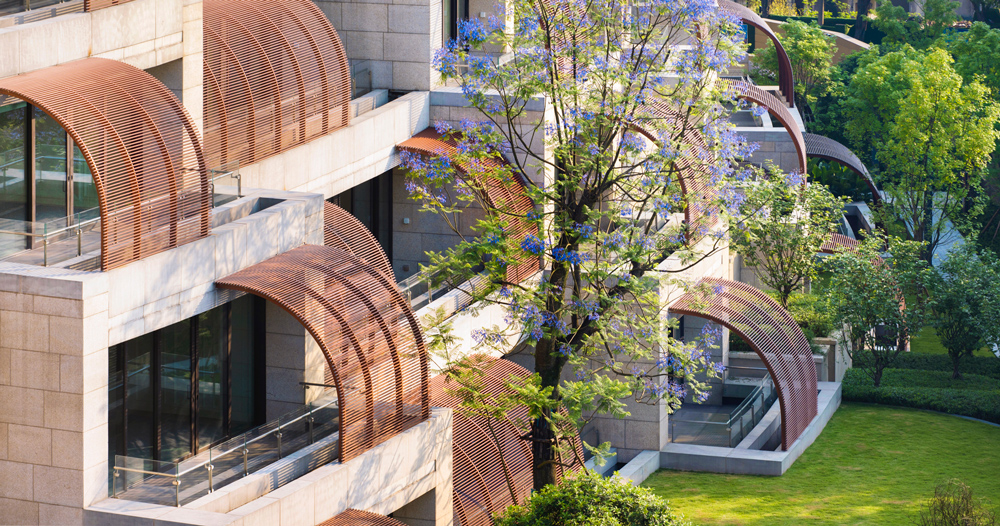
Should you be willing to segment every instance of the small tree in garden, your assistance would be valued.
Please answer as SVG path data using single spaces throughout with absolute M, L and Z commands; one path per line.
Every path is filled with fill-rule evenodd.
M 993 253 L 985 250 L 978 253 L 971 245 L 966 245 L 952 251 L 944 262 L 938 266 L 931 291 L 935 301 L 933 325 L 953 362 L 953 378 L 960 378 L 960 363 L 963 357 L 972 356 L 975 351 L 990 345 L 1000 344 L 1000 264 Z
M 569 478 L 560 485 L 548 486 L 532 495 L 524 505 L 511 507 L 495 520 L 495 526 L 682 526 L 690 524 L 672 511 L 664 500 L 645 488 L 633 486 L 630 481 L 617 477 L 605 478 L 593 472 L 585 471 Z
M 975 496 L 973 490 L 968 485 L 957 479 L 953 479 L 939 485 L 935 488 L 934 495 L 921 511 L 917 524 L 919 526 L 995 526 L 1000 523 L 997 512 L 992 509 L 989 501 Z
M 809 24 L 793 20 L 782 25 L 783 34 L 781 41 L 790 61 L 795 82 L 795 105 L 809 115 L 817 97 L 824 94 L 831 80 L 832 68 L 832 58 L 836 50 L 833 43 L 834 37 L 825 34 L 819 26 L 814 23 Z M 752 64 L 752 73 L 767 84 L 776 84 L 779 69 L 777 50 L 772 44 L 756 50 L 753 55 Z
M 950 0 L 924 0 L 917 3 L 921 9 L 922 16 L 912 16 L 906 9 L 894 5 L 890 2 L 882 3 L 877 10 L 878 17 L 873 21 L 874 26 L 885 34 L 881 45 L 896 48 L 907 44 L 917 49 L 926 49 L 949 30 L 957 19 L 955 12 L 961 2 Z
M 873 233 L 855 250 L 843 250 L 826 259 L 826 266 L 832 273 L 829 295 L 831 314 L 835 324 L 845 326 L 843 340 L 855 366 L 862 368 L 873 381 L 875 387 L 879 387 L 884 372 L 907 347 L 910 336 L 917 333 L 923 326 L 927 316 L 929 303 L 926 299 L 926 287 L 932 276 L 930 268 L 920 257 L 921 244 Z M 883 250 L 887 255 L 882 259 Z
M 694 373 L 722 371 L 704 347 L 672 340 L 659 289 L 675 280 L 657 268 L 671 254 L 683 262 L 675 274 L 726 246 L 724 236 L 700 224 L 686 225 L 672 218 L 688 204 L 680 192 L 681 169 L 689 167 L 707 174 L 718 198 L 706 204 L 709 213 L 724 214 L 740 199 L 733 182 L 747 174 L 734 170 L 736 158 L 745 158 L 754 150 L 737 136 L 720 103 L 735 103 L 735 96 L 718 77 L 746 54 L 738 23 L 709 1 L 620 3 L 615 0 L 589 2 L 514 0 L 505 4 L 503 15 L 461 22 L 459 39 L 438 52 L 434 62 L 444 78 L 459 85 L 470 106 L 482 114 L 482 120 L 435 124 L 457 151 L 431 159 L 405 155 L 402 160 L 409 172 L 407 186 L 424 210 L 441 215 L 452 224 L 465 205 L 478 201 L 487 216 L 474 225 L 476 235 L 432 256 L 425 270 L 471 295 L 474 305 L 500 305 L 507 313 L 502 324 L 478 329 L 474 335 L 481 346 L 504 352 L 507 338 L 522 333 L 533 353 L 535 378 L 516 393 L 533 417 L 530 431 L 536 490 L 556 481 L 559 467 L 573 457 L 568 443 L 559 433 L 563 414 L 576 427 L 593 411 L 624 417 L 624 400 L 678 404 L 687 396 L 705 392 Z M 519 211 L 511 202 L 485 202 L 484 189 L 489 187 L 527 193 L 536 205 L 532 212 Z M 538 281 L 508 279 L 507 268 L 529 258 L 540 258 L 548 272 Z M 535 98 L 545 99 L 546 120 L 528 115 Z M 472 277 L 484 274 L 489 287 L 463 287 Z M 502 62 L 484 51 L 509 49 Z M 673 45 L 695 34 L 689 47 Z M 651 111 L 654 103 L 668 109 L 667 114 Z M 708 148 L 699 154 L 693 146 L 704 143 Z
M 803 287 L 807 279 L 815 278 L 817 271 L 816 254 L 832 232 L 836 230 L 845 201 L 832 195 L 825 186 L 813 183 L 804 184 L 801 175 L 782 173 L 772 167 L 770 177 L 762 177 L 754 183 L 743 204 L 742 225 L 734 225 L 731 237 L 734 249 L 743 256 L 745 264 L 755 268 L 760 280 L 777 293 L 779 303 L 787 309 L 790 295 Z

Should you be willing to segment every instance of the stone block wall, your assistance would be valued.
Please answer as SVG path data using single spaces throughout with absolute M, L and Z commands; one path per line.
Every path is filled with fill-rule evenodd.
M 215 290 L 214 280 L 305 243 L 322 243 L 322 201 L 319 195 L 269 192 L 270 197 L 282 200 L 269 208 L 214 228 L 210 236 L 108 272 L 92 272 L 0 262 L 0 509 L 5 513 L 0 522 L 14 524 L 82 524 L 83 508 L 108 497 L 108 347 L 199 314 L 233 298 L 233 292 Z M 216 216 L 243 205 L 238 202 L 215 209 Z
M 342 41 L 351 64 L 352 74 L 357 75 L 364 70 L 370 72 L 372 89 L 417 90 L 430 90 L 440 84 L 440 76 L 431 66 L 433 55 L 442 45 L 442 0 L 314 0 L 333 25 Z

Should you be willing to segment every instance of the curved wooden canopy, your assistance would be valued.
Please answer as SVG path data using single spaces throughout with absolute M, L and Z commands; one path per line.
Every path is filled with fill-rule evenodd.
M 319 524 L 318 526 L 405 526 L 404 524 L 392 518 L 370 512 L 353 509 L 349 509 L 332 518 Z
M 501 512 L 514 503 L 501 459 L 505 462 L 518 504 L 523 504 L 533 489 L 533 461 L 530 443 L 522 438 L 518 426 L 529 422 L 528 408 L 519 406 L 506 413 L 503 420 L 489 419 L 483 416 L 473 416 L 460 409 L 460 400 L 447 391 L 457 389 L 458 385 L 449 383 L 444 374 L 431 379 L 432 406 L 455 408 L 453 424 L 453 442 L 454 464 L 453 471 L 455 523 L 464 526 L 493 526 L 492 514 Z M 511 393 L 506 384 L 511 377 L 524 378 L 532 373 L 508 360 L 479 357 L 482 374 L 479 380 L 482 386 L 481 393 L 489 397 Z M 581 469 L 580 463 L 566 462 L 572 467 L 562 468 L 563 474 Z M 578 440 L 574 446 L 582 459 L 582 446 Z
M 777 119 L 788 132 L 795 146 L 802 175 L 807 174 L 807 158 L 805 141 L 802 131 L 786 106 L 772 94 L 747 81 L 738 80 L 729 82 L 739 98 L 755 103 L 766 108 L 771 116 Z
M 874 181 L 866 167 L 856 155 L 849 148 L 834 140 L 817 134 L 803 133 L 807 157 L 813 157 L 837 162 L 847 167 L 863 178 L 872 193 L 874 203 L 881 203 L 882 197 Z
M 346 54 L 337 34 L 324 14 L 310 0 L 205 0 L 203 4 L 204 18 L 204 119 L 206 156 L 211 167 L 227 166 L 234 162 L 244 165 L 251 164 L 348 125 L 351 82 Z
M 790 61 L 778 37 L 763 18 L 749 8 L 731 0 L 718 0 L 719 8 L 742 20 L 748 25 L 753 27 L 762 32 L 770 39 L 777 52 L 779 70 L 778 72 L 779 90 L 789 104 L 794 104 L 794 81 Z
M 791 315 L 765 293 L 747 284 L 724 279 L 706 278 L 699 281 L 701 286 L 685 294 L 669 307 L 669 311 L 677 314 L 694 316 L 712 320 L 735 332 L 754 349 L 768 369 L 778 394 L 781 412 L 782 448 L 786 450 L 798 439 L 817 413 L 817 377 L 810 344 Z M 711 292 L 701 293 L 705 288 Z
M 679 174 L 678 180 L 685 203 L 684 213 L 689 232 L 690 240 L 695 241 L 705 235 L 718 224 L 720 215 L 713 203 L 717 194 L 711 180 L 711 176 L 707 171 L 696 165 L 696 161 L 707 156 L 708 149 L 703 136 L 698 129 L 684 122 L 684 116 L 669 101 L 657 100 L 645 104 L 647 112 L 646 118 L 665 122 L 668 126 L 682 131 L 681 135 L 687 149 L 686 153 L 678 158 L 677 167 Z M 633 129 L 655 144 L 660 145 L 660 139 L 643 127 L 638 125 Z
M 470 178 L 469 184 L 480 190 L 484 203 L 495 210 L 503 210 L 511 215 L 507 234 L 519 242 L 529 234 L 538 235 L 538 229 L 535 223 L 527 219 L 528 213 L 534 211 L 534 205 L 524 189 L 525 181 L 501 181 L 494 177 L 484 174 L 482 168 L 459 164 L 455 166 L 459 173 Z M 441 134 L 433 128 L 428 128 L 396 146 L 399 150 L 426 157 L 445 156 L 453 160 L 457 150 L 455 145 L 443 139 Z M 507 280 L 512 283 L 519 283 L 537 272 L 539 261 L 537 257 L 526 257 L 517 263 L 507 266 Z M 490 160 L 482 162 L 486 170 L 498 166 L 501 161 Z M 487 209 L 487 213 L 494 212 Z
M 101 269 L 108 270 L 207 236 L 210 230 L 211 197 L 205 164 L 197 129 L 184 107 L 164 85 L 146 72 L 118 61 L 98 58 L 88 58 L 0 80 L 0 94 L 19 98 L 44 111 L 61 125 L 79 148 L 92 174 L 97 193 L 101 220 Z
M 362 222 L 340 207 L 328 202 L 324 202 L 324 245 L 338 248 L 355 255 L 385 274 L 389 279 L 394 279 L 394 274 L 387 256 L 377 240 Z
M 379 270 L 352 254 L 332 247 L 304 245 L 247 268 L 216 282 L 216 287 L 242 291 L 265 298 L 287 311 L 300 322 L 318 343 L 329 365 L 339 398 L 341 461 L 346 461 L 429 417 L 427 353 L 420 326 L 406 301 L 399 293 L 394 282 Z

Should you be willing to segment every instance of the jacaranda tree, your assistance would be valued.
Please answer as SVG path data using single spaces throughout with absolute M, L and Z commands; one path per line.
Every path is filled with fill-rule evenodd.
M 574 458 L 567 440 L 594 413 L 624 417 L 628 399 L 677 406 L 688 395 L 704 395 L 705 384 L 694 376 L 717 375 L 723 367 L 712 362 L 707 343 L 674 341 L 660 292 L 681 271 L 727 246 L 724 231 L 711 227 L 729 220 L 723 216 L 740 205 L 739 180 L 746 175 L 733 162 L 753 152 L 727 120 L 727 109 L 736 99 L 719 75 L 746 55 L 738 21 L 720 12 L 710 0 L 654 0 L 637 4 L 608 0 L 512 0 L 490 17 L 461 22 L 458 38 L 436 54 L 435 65 L 446 80 L 458 85 L 481 119 L 435 125 L 455 149 L 432 158 L 404 154 L 402 162 L 409 171 L 407 187 L 423 208 L 458 226 L 457 216 L 474 203 L 486 209 L 485 218 L 475 222 L 475 236 L 463 236 L 457 246 L 433 255 L 424 272 L 468 292 L 479 305 L 503 305 L 507 323 L 477 330 L 478 343 L 509 351 L 505 343 L 513 334 L 523 334 L 534 357 L 534 377 L 515 389 L 532 414 L 525 433 L 532 445 L 536 488 L 556 481 L 559 466 Z M 527 193 L 536 206 L 526 213 L 509 202 L 486 201 L 488 187 Z M 539 257 L 546 271 L 540 279 L 520 281 L 507 277 L 510 266 Z M 681 193 L 681 178 L 704 177 L 710 199 L 693 202 L 695 192 Z M 709 218 L 687 225 L 677 219 L 686 206 Z M 667 257 L 682 262 L 661 273 Z M 544 100 L 544 119 L 531 115 Z

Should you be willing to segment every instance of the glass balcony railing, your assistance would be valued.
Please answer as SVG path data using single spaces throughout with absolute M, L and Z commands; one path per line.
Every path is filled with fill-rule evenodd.
M 0 260 L 44 266 L 59 264 L 67 260 L 100 250 L 101 217 L 99 208 L 93 208 L 70 216 L 34 222 L 0 218 Z M 238 165 L 234 163 L 209 171 L 209 185 L 212 196 L 212 206 L 216 207 L 243 197 L 242 183 Z M 0 163 L 0 172 L 5 167 Z M 77 173 L 84 173 L 79 168 Z
M 739 405 L 730 411 L 710 412 L 699 412 L 695 410 L 683 410 L 670 416 L 669 422 L 671 442 L 726 447 L 736 447 L 753 429 L 761 420 L 777 399 L 777 393 L 772 380 L 765 370 L 765 375 Z
M 443 281 L 436 285 L 432 285 L 436 276 L 419 272 L 397 283 L 401 294 L 410 302 L 412 310 L 415 312 L 457 288 L 463 291 L 482 290 L 489 286 L 489 281 L 485 274 L 479 274 L 457 287 L 453 286 L 449 281 Z M 463 309 L 471 304 L 473 296 L 460 292 L 451 308 L 455 311 Z
M 43 20 L 64 14 L 84 12 L 84 0 L 0 0 L 0 27 L 23 24 Z
M 170 506 L 182 506 L 246 476 L 259 471 L 286 457 L 338 432 L 339 428 L 339 410 L 335 390 L 329 390 L 324 396 L 298 409 L 184 460 L 174 463 L 116 455 L 112 472 L 112 495 L 116 498 Z M 322 447 L 313 452 L 309 464 L 317 467 L 335 460 L 339 455 L 339 447 Z

